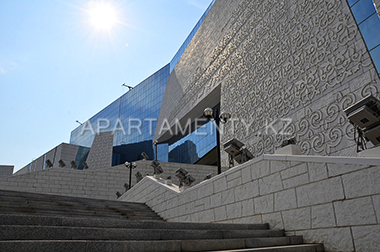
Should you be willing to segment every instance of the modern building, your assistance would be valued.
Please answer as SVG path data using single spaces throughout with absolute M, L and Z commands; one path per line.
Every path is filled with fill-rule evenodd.
M 171 181 L 151 176 L 145 177 L 121 196 L 119 200 L 144 203 L 169 222 L 215 223 L 268 223 L 272 229 L 285 230 L 288 235 L 302 236 L 306 243 L 324 243 L 326 252 L 345 251 L 379 251 L 380 223 L 380 145 L 368 143 L 367 156 L 357 152 L 357 129 L 350 122 L 345 111 L 359 104 L 359 110 L 368 116 L 358 120 L 364 125 L 372 119 L 376 126 L 375 138 L 380 142 L 380 68 L 380 1 L 364 0 L 215 0 L 174 60 L 118 99 L 72 132 L 70 143 L 90 148 L 86 161 L 96 170 L 85 171 L 54 169 L 8 178 L 0 182 L 0 188 L 11 190 L 30 190 L 43 192 L 111 199 L 115 190 L 120 190 L 130 171 L 123 165 L 100 169 L 110 163 L 116 164 L 140 158 L 142 150 L 152 157 L 171 162 L 161 164 L 171 177 L 178 167 L 193 168 L 194 173 L 212 171 L 214 167 L 174 164 L 173 161 L 188 163 L 215 162 L 216 127 L 203 116 L 205 108 L 229 112 L 232 116 L 221 128 L 221 144 L 237 139 L 245 145 L 246 149 L 256 157 L 219 175 L 207 179 L 190 188 L 182 187 L 182 191 Z M 282 147 L 283 142 L 291 139 L 296 141 L 300 151 L 297 155 L 286 153 L 271 155 Z M 151 162 L 138 161 L 142 173 L 150 168 Z M 222 166 L 228 167 L 230 159 L 222 148 Z M 368 108 L 361 103 L 369 97 L 374 100 Z M 37 161 L 33 167 L 43 167 L 43 162 Z M 53 157 L 50 151 L 42 160 Z M 40 182 L 50 182 L 46 188 Z M 159 142 L 156 151 L 153 141 Z
M 152 159 L 156 158 L 161 161 L 166 161 L 186 163 L 192 163 L 201 162 L 202 157 L 211 152 L 216 147 L 216 140 L 215 136 L 198 135 L 194 134 L 178 141 L 167 143 L 158 143 L 156 148 L 154 144 L 154 133 L 156 129 L 157 121 L 166 88 L 166 84 L 170 74 L 173 69 L 195 34 L 214 3 L 213 1 L 193 29 L 170 63 L 165 66 L 140 83 L 81 125 L 71 132 L 70 144 L 84 146 L 90 148 L 94 140 L 96 134 L 100 132 L 114 132 L 113 143 L 112 166 L 121 164 L 127 161 L 134 161 L 142 159 L 141 153 L 144 152 Z M 176 147 L 185 141 L 192 141 L 192 148 L 182 145 L 181 151 Z M 182 154 L 191 151 L 194 153 L 185 159 Z M 213 164 L 215 161 L 207 161 L 202 164 Z
M 353 127 L 345 117 L 343 110 L 370 93 L 379 97 L 380 43 L 380 22 L 376 7 L 376 1 L 362 0 L 319 2 L 294 4 L 287 1 L 278 1 L 271 6 L 244 0 L 232 4 L 221 1 L 215 6 L 213 1 L 169 64 L 160 69 L 71 132 L 70 144 L 90 148 L 98 132 L 113 132 L 112 166 L 141 159 L 143 151 L 152 159 L 181 163 L 216 164 L 216 126 L 204 120 L 203 111 L 207 106 L 232 113 L 232 120 L 225 125 L 221 138 L 222 143 L 234 138 L 241 140 L 255 157 L 265 153 L 274 153 L 284 139 L 295 137 L 304 154 L 356 156 Z M 213 13 L 225 13 L 227 17 L 217 16 L 207 17 L 213 7 Z M 27 165 L 31 171 L 40 166 L 35 161 Z M 227 167 L 227 156 L 223 151 L 223 165 Z M 178 135 L 178 127 L 184 131 Z M 233 12 L 226 10 L 233 7 Z
M 15 175 L 18 175 L 33 172 L 44 170 L 48 168 L 73 168 L 72 162 L 75 161 L 75 169 L 83 169 L 83 164 L 86 160 L 91 149 L 86 147 L 64 143 L 62 143 L 34 160 L 16 172 Z

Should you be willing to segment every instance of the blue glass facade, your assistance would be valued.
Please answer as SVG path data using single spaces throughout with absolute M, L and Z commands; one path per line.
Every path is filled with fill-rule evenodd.
M 214 0 L 207 9 L 184 42 L 170 63 L 146 79 L 106 107 L 83 124 L 71 132 L 70 143 L 90 148 L 97 132 L 101 132 L 114 131 L 113 146 L 113 165 L 124 163 L 126 161 L 133 161 L 142 159 L 141 154 L 143 151 L 152 159 L 156 157 L 161 161 L 167 161 L 187 163 L 193 163 L 216 146 L 215 134 L 210 134 L 206 135 L 193 133 L 185 137 L 172 145 L 164 144 L 157 145 L 157 154 L 156 148 L 153 144 L 153 139 L 157 121 L 165 91 L 167 81 L 170 74 L 211 8 L 215 1 Z M 86 156 L 83 152 L 76 163 L 81 165 Z M 211 131 L 211 125 L 209 122 L 203 130 Z
M 208 123 L 199 128 L 195 131 L 169 146 L 169 162 L 187 163 L 191 164 L 196 162 L 205 155 L 209 152 L 216 147 L 216 127 L 213 122 L 208 122 Z
M 379 74 L 380 74 L 380 20 L 378 15 L 376 11 L 376 8 L 372 0 L 348 0 L 348 3 L 351 9 L 357 23 L 360 31 L 363 37 L 369 51 L 372 59 L 376 67 Z
M 71 134 L 70 143 L 90 148 L 97 132 L 114 131 L 113 144 L 114 148 L 113 163 L 115 165 L 129 161 L 133 161 L 141 159 L 141 153 L 146 152 L 151 158 L 155 158 L 153 143 L 153 137 L 163 98 L 170 69 L 168 64 L 113 102 L 104 109 L 77 128 Z M 159 146 L 161 151 L 165 151 L 165 146 Z

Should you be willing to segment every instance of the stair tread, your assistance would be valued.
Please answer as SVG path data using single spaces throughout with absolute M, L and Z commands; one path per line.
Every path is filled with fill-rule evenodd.
M 280 249 L 286 249 L 305 248 L 316 248 L 314 247 L 320 248 L 324 245 L 320 244 L 300 244 L 298 245 L 294 245 L 278 246 L 274 246 L 262 248 L 253 248 L 241 249 L 223 250 L 207 251 L 210 252 L 244 252 L 265 251 L 276 251 Z M 323 251 L 321 250 L 316 250 L 316 252 L 319 251 Z

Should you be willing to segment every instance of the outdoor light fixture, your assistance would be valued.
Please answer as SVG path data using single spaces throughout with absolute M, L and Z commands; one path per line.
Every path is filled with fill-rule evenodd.
M 125 192 L 129 190 L 130 188 L 129 184 L 128 183 L 124 183 L 124 185 L 123 185 L 125 189 Z
M 45 161 L 46 166 L 49 168 L 53 167 L 53 163 L 49 160 L 51 159 L 49 159 Z
M 157 151 L 157 147 L 158 141 L 156 140 L 154 140 L 153 143 L 155 146 L 155 160 L 157 161 L 158 152 Z
M 139 183 L 143 178 L 142 174 L 138 171 L 135 175 L 136 177 L 137 182 L 135 183 Z
M 76 121 L 77 123 L 81 125 L 83 124 L 77 120 Z
M 188 172 L 184 169 L 182 168 L 176 169 L 175 176 L 179 178 L 180 182 L 179 186 L 182 187 L 186 187 L 184 186 L 190 187 L 192 183 L 196 181 L 194 177 Z
M 229 155 L 229 168 L 230 168 L 234 166 L 234 164 L 233 160 L 237 161 L 240 164 L 245 162 L 253 158 L 253 156 L 251 152 L 245 147 L 243 143 L 236 139 L 233 139 L 224 144 L 224 151 L 226 151 Z
M 142 152 L 141 155 L 143 158 L 143 160 L 145 160 L 149 159 L 149 156 L 144 152 Z
M 221 113 L 220 116 L 220 117 L 225 124 L 228 120 L 229 119 L 231 118 L 231 114 L 227 112 L 226 113 L 225 111 Z
M 355 140 L 357 144 L 357 152 L 367 149 L 366 142 L 364 141 L 369 141 L 375 146 L 380 144 L 380 101 L 372 95 L 368 95 L 363 99 L 344 110 L 345 113 L 351 124 L 353 124 L 355 128 Z M 359 134 L 356 137 L 356 131 Z
M 84 169 L 88 169 L 89 167 L 87 163 L 86 162 L 82 162 L 83 168 Z
M 284 147 L 290 145 L 295 145 L 296 143 L 296 138 L 294 137 L 295 138 L 286 139 L 282 141 L 281 146 L 282 147 Z
M 59 167 L 62 168 L 66 166 L 66 165 L 62 159 L 61 159 L 57 162 L 59 163 Z
M 126 85 L 126 83 L 122 83 L 124 84 L 120 85 L 128 88 L 128 92 L 129 91 L 134 88 L 134 87 Z
M 164 171 L 160 165 L 160 163 L 158 161 L 154 160 L 153 162 L 152 160 L 151 166 L 153 167 L 154 171 L 154 177 L 157 179 L 160 177 L 158 176 L 164 172 Z
M 207 174 L 205 178 L 204 179 L 204 180 L 208 180 L 212 178 L 212 174 L 210 173 L 208 174 Z
M 70 162 L 71 166 L 72 169 L 76 169 L 78 167 L 75 161 L 72 161 Z
M 121 197 L 122 195 L 118 190 L 116 193 L 117 198 Z
M 231 117 L 231 114 L 227 112 L 222 112 L 219 116 L 219 109 L 215 107 L 215 111 L 209 107 L 204 110 L 203 115 L 209 120 L 214 119 L 215 122 L 217 127 L 216 133 L 217 147 L 217 160 L 218 174 L 221 174 L 221 163 L 220 144 L 220 122 L 226 123 Z
M 132 174 L 132 170 L 136 168 L 137 166 L 138 165 L 134 162 L 130 163 L 128 161 L 126 162 L 125 163 L 126 168 L 129 168 L 130 169 L 129 180 L 129 190 L 131 187 L 131 182 Z

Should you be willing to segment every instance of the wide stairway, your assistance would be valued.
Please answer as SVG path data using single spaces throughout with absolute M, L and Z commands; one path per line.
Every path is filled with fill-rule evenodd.
M 145 204 L 51 195 L 0 190 L 0 250 L 9 252 L 36 251 L 67 251 L 71 252 L 78 251 L 107 251 L 149 252 L 160 251 L 164 252 L 179 251 L 245 251 L 280 252 L 318 252 L 323 251 L 323 244 L 302 244 L 302 236 L 286 237 L 283 230 L 269 230 L 268 224 L 216 224 L 194 223 L 169 223 L 164 221 L 151 210 Z

